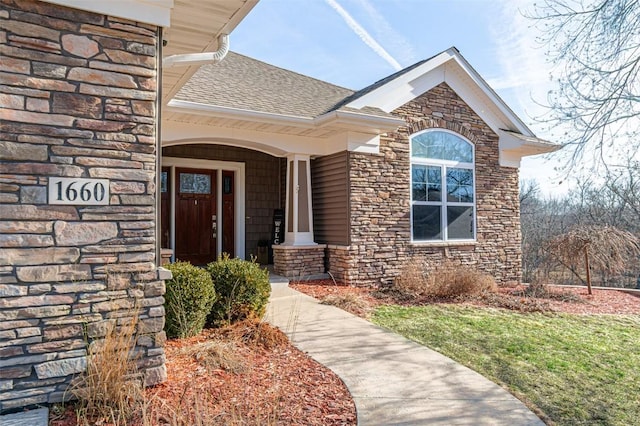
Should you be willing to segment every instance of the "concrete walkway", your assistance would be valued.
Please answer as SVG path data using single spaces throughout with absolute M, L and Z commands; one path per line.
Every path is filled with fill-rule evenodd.
M 359 425 L 545 425 L 517 399 L 497 385 L 469 369 L 436 352 L 383 329 L 335 307 L 322 305 L 317 300 L 289 288 L 286 280 L 273 276 L 271 297 L 267 312 L 267 321 L 283 330 L 297 347 L 336 373 L 346 384 L 355 402 Z

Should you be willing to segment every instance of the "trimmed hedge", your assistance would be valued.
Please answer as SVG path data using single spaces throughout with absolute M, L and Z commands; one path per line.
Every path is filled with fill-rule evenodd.
M 206 268 L 210 274 L 219 297 L 212 307 L 209 322 L 215 326 L 233 323 L 248 318 L 263 318 L 271 290 L 267 269 L 262 269 L 254 260 L 248 261 L 236 258 L 231 258 L 226 254 L 209 264 Z
M 217 296 L 210 274 L 205 269 L 194 266 L 187 262 L 177 262 L 166 266 L 174 274 L 172 279 L 167 281 L 166 286 L 165 300 L 166 322 L 165 329 L 168 337 L 177 337 L 182 338 L 196 335 L 201 332 Z

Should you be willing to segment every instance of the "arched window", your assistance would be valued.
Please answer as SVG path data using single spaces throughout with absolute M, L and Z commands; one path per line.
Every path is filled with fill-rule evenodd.
M 475 210 L 474 145 L 459 135 L 446 130 L 428 130 L 412 135 L 411 140 L 411 206 L 412 240 L 416 242 L 429 241 L 475 240 Z

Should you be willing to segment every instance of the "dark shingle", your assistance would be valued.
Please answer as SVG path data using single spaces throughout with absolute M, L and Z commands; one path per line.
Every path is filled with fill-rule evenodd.
M 300 117 L 315 118 L 327 112 L 339 109 L 369 115 L 388 117 L 392 116 L 376 108 L 366 107 L 360 110 L 349 108 L 340 108 L 347 103 L 343 101 L 352 96 L 355 91 L 265 63 L 230 51 L 222 62 L 202 66 L 176 95 L 175 99 L 217 106 Z
M 230 51 L 221 63 L 202 66 L 177 94 L 176 99 L 232 108 L 302 117 L 316 117 L 327 111 L 354 91 L 274 66 Z

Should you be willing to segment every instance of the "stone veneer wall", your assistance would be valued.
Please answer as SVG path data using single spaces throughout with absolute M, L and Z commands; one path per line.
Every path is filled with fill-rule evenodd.
M 300 279 L 311 276 L 325 273 L 324 257 L 325 259 L 325 245 L 307 246 L 291 246 L 273 245 L 274 259 L 274 270 L 275 274 L 294 279 Z
M 426 258 L 432 266 L 447 259 L 477 266 L 480 270 L 490 274 L 501 283 L 521 280 L 521 260 L 518 185 L 518 169 L 499 166 L 498 136 L 447 85 L 443 83 L 396 110 L 394 114 L 406 119 L 407 125 L 381 138 L 380 153 L 375 155 L 350 152 L 351 208 L 351 244 L 349 252 L 334 250 L 329 253 L 330 271 L 337 275 L 350 277 L 351 283 L 359 285 L 389 284 L 411 257 Z M 477 239 L 476 243 L 436 245 L 410 243 L 410 156 L 409 135 L 428 128 L 442 128 L 457 132 L 471 141 L 476 146 L 476 215 Z M 340 256 L 342 265 L 353 265 L 350 270 L 332 269 L 336 255 Z
M 103 336 L 108 325 L 127 323 L 136 312 L 140 318 L 136 348 L 147 385 L 165 380 L 163 284 L 156 269 L 156 152 L 158 28 L 31 0 L 0 0 L 0 227 L 0 411 L 31 404 L 61 401 L 71 376 L 86 369 L 86 344 Z M 48 177 L 110 178 L 110 206 L 48 205 Z
M 331 274 L 335 280 L 348 285 L 358 285 L 359 280 L 358 268 L 357 249 L 347 246 L 327 245 L 325 256 L 326 270 L 331 273 Z

